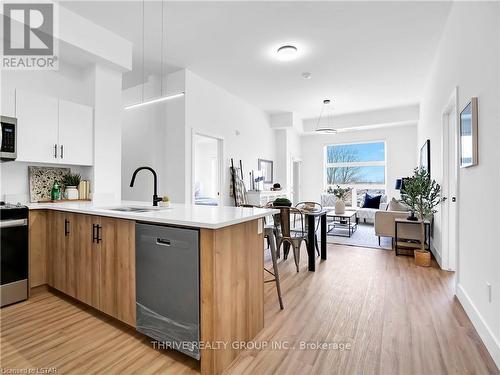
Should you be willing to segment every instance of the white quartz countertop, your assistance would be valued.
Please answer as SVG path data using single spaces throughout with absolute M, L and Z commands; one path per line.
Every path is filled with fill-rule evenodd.
M 34 203 L 28 204 L 29 210 L 46 209 L 71 212 L 134 220 L 138 221 L 191 227 L 212 229 L 216 229 L 253 220 L 267 216 L 277 212 L 279 210 L 270 209 L 221 206 L 207 206 L 184 204 L 172 204 L 168 207 L 153 207 L 150 202 L 140 202 L 124 201 L 117 203 L 105 203 L 83 202 L 79 201 L 77 202 L 45 203 Z M 153 211 L 139 212 L 116 211 L 112 209 L 122 207 L 143 207 Z

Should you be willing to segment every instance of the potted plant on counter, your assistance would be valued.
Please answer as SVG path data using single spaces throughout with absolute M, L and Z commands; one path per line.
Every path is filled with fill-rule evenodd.
M 345 212 L 345 201 L 344 201 L 347 195 L 351 190 L 350 188 L 341 188 L 340 185 L 337 185 L 337 188 L 333 189 L 333 194 L 334 194 L 336 198 L 335 207 L 335 213 L 338 214 L 344 214 Z
M 161 198 L 163 199 L 159 202 L 161 207 L 170 207 L 170 200 L 169 196 L 165 195 Z
M 67 199 L 70 200 L 75 200 L 79 199 L 78 186 L 79 185 L 81 180 L 81 176 L 78 174 L 74 174 L 70 173 L 63 176 L 62 182 L 65 187 L 65 191 Z
M 292 203 L 289 199 L 285 198 L 278 198 L 273 202 L 273 206 L 278 207 L 291 207 Z
M 433 214 L 437 212 L 436 208 L 442 200 L 440 196 L 440 185 L 435 180 L 431 180 L 430 176 L 426 169 L 421 168 L 415 168 L 413 176 L 405 179 L 404 186 L 401 192 L 401 201 L 410 207 L 413 212 L 417 213 L 420 224 L 420 233 L 421 237 L 420 244 L 420 249 L 414 251 L 416 265 L 427 267 L 431 265 L 431 253 L 425 249 L 425 220 L 428 219 L 430 220 Z

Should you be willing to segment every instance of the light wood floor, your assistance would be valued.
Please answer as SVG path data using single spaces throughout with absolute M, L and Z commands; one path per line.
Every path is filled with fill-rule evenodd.
M 246 350 L 230 367 L 228 374 L 448 374 L 499 374 L 492 360 L 457 300 L 453 296 L 453 274 L 434 268 L 416 268 L 410 257 L 396 257 L 389 251 L 329 245 L 329 260 L 318 264 L 316 273 L 307 272 L 306 257 L 303 248 L 300 274 L 295 272 L 292 258 L 280 264 L 285 310 L 280 312 L 273 283 L 266 284 L 265 327 L 256 340 L 260 342 L 283 342 L 296 347 L 285 350 Z M 41 290 L 27 302 L 1 309 L 1 368 L 57 368 L 57 374 L 125 374 L 129 373 L 152 374 L 180 374 L 199 373 L 197 362 L 177 352 L 152 349 L 149 339 L 120 323 L 59 294 Z M 350 345 L 352 350 L 299 350 L 300 340 L 312 342 L 324 342 Z

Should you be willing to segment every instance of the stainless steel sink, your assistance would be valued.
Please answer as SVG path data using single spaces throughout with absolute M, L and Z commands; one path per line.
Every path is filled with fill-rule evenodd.
M 119 206 L 121 207 L 107 208 L 107 210 L 123 212 L 139 213 L 144 212 L 149 212 L 161 210 L 168 209 L 168 207 L 151 207 L 131 206 Z
M 108 209 L 112 211 L 129 212 L 147 212 L 151 210 L 147 208 L 135 207 L 118 207 L 116 208 L 110 208 Z

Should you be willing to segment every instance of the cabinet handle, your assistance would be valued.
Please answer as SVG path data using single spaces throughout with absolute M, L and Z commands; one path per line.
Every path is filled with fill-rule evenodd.
M 54 144 L 54 158 L 58 159 L 57 158 L 57 144 Z
M 95 243 L 96 239 L 95 228 L 96 230 L 96 226 L 94 223 L 92 226 L 92 242 Z
M 68 236 L 70 232 L 69 231 L 69 220 L 65 219 L 64 226 L 64 232 L 65 236 Z
M 98 243 L 102 242 L 102 238 L 100 234 L 100 232 L 102 228 L 103 227 L 99 225 L 95 226 L 97 227 L 97 243 Z
M 63 145 L 61 145 L 60 148 L 60 156 L 62 160 L 64 156 L 63 155 Z

